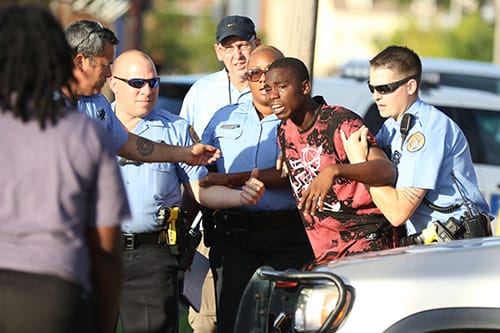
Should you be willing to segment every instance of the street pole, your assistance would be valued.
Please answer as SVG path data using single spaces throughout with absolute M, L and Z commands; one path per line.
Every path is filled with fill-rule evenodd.
M 318 0 L 274 0 L 265 3 L 265 9 L 266 21 L 268 25 L 266 37 L 267 43 L 277 47 L 287 56 L 299 58 L 307 65 L 312 78 L 313 74 L 316 34 Z
M 494 30 L 493 51 L 493 62 L 497 64 L 500 64 L 500 0 L 495 0 L 495 19 Z

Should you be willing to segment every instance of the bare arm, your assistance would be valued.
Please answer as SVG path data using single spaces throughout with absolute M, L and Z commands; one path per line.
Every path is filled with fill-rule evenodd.
M 391 186 L 376 186 L 381 184 L 365 183 L 372 186 L 367 187 L 374 202 L 384 215 L 394 226 L 398 226 L 402 224 L 410 218 L 422 201 L 425 196 L 427 191 L 424 189 L 404 187 L 402 188 L 395 188 Z M 359 163 L 363 164 L 366 160 L 367 142 L 367 136 L 368 130 L 366 127 L 362 127 L 347 139 L 344 133 L 341 133 L 344 147 L 349 159 L 353 163 Z
M 264 184 L 257 178 L 259 173 L 258 169 L 253 169 L 251 175 L 247 180 L 240 191 L 222 186 L 216 185 L 204 188 L 199 185 L 199 181 L 192 182 L 185 188 L 191 192 L 196 200 L 201 204 L 209 208 L 228 208 L 253 205 L 261 198 L 265 190 Z
M 315 215 L 316 209 L 323 211 L 324 200 L 329 190 L 331 189 L 336 178 L 346 178 L 358 182 L 379 185 L 383 185 L 392 184 L 395 179 L 395 171 L 390 161 L 380 149 L 376 148 L 370 148 L 368 156 L 368 161 L 362 163 L 352 164 L 333 164 L 328 166 L 319 173 L 304 192 L 298 206 L 299 209 L 303 209 L 305 215 L 310 214 Z
M 214 185 L 220 185 L 230 187 L 234 187 L 244 185 L 250 176 L 251 172 L 249 171 L 247 172 L 231 173 L 227 174 L 214 172 L 209 173 L 207 176 L 200 180 L 200 187 L 206 187 Z M 267 188 L 271 188 L 284 187 L 290 186 L 289 179 L 281 177 L 281 172 L 274 168 L 263 169 L 265 170 L 259 170 L 259 180 L 261 180 Z
M 175 146 L 162 143 L 157 143 L 131 133 L 129 133 L 127 142 L 120 148 L 119 155 L 133 161 L 148 162 L 183 162 L 192 165 L 204 165 L 212 163 L 220 156 L 220 151 L 212 146 L 199 143 L 188 146 Z
M 91 279 L 98 306 L 98 324 L 100 333 L 111 333 L 115 332 L 118 315 L 118 304 L 123 276 L 121 256 L 122 251 L 120 237 L 120 230 L 118 226 L 115 227 L 106 227 L 90 228 L 87 234 L 91 259 Z
M 392 225 L 397 226 L 401 225 L 409 219 L 421 203 L 427 192 L 425 189 L 404 187 L 400 188 L 396 188 L 389 186 L 385 186 L 381 187 L 369 187 L 369 191 L 375 204 L 382 212 Z

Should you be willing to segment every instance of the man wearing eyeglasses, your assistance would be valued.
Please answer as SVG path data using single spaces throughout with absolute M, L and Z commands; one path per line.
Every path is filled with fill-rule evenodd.
M 227 105 L 252 100 L 245 74 L 250 53 L 261 43 L 256 34 L 255 25 L 249 17 L 234 15 L 222 18 L 216 28 L 214 49 L 217 57 L 224 67 L 222 70 L 208 75 L 195 82 L 186 95 L 181 108 L 180 115 L 187 120 L 197 134 L 201 136 L 206 126 L 216 111 Z M 189 313 L 189 321 L 195 333 L 208 333 L 215 332 L 215 303 L 212 276 L 210 272 L 203 287 L 202 302 L 200 313 L 195 312 L 191 307 Z M 201 243 L 200 248 L 201 253 L 207 254 L 208 250 Z M 183 204 L 186 208 L 193 205 L 187 201 Z M 207 218 L 205 213 L 204 224 Z M 196 210 L 195 207 L 189 210 Z
M 489 208 L 479 189 L 467 140 L 459 127 L 444 113 L 421 100 L 418 93 L 422 70 L 421 61 L 417 54 L 409 48 L 400 46 L 389 46 L 370 60 L 370 75 L 368 87 L 382 117 L 387 119 L 375 138 L 380 146 L 388 148 L 392 160 L 398 172 L 396 187 L 369 187 L 370 194 L 377 205 L 392 224 L 396 226 L 406 224 L 408 235 L 414 235 L 427 228 L 435 229 L 434 221 L 446 222 L 452 217 L 457 223 L 469 214 L 464 200 L 468 201 L 472 209 L 472 213 L 482 217 L 485 226 L 489 225 L 488 217 Z M 352 162 L 361 162 L 366 160 L 366 128 L 352 134 L 345 142 L 346 149 Z M 488 235 L 489 231 L 485 230 L 484 236 Z
M 66 38 L 73 52 L 74 72 L 75 81 L 70 82 L 72 92 L 66 91 L 67 98 L 75 97 L 78 101 L 78 109 L 100 122 L 109 134 L 113 145 L 118 154 L 128 160 L 146 162 L 158 162 L 162 161 L 185 162 L 192 165 L 211 163 L 221 154 L 215 148 L 206 145 L 198 144 L 187 147 L 180 147 L 156 143 L 125 131 L 111 110 L 107 101 L 104 96 L 100 94 L 106 80 L 111 74 L 111 65 L 113 61 L 115 52 L 114 48 L 119 42 L 114 33 L 95 21 L 80 20 L 69 25 L 65 30 Z
M 132 218 L 123 222 L 121 226 L 124 237 L 124 282 L 120 304 L 120 316 L 124 332 L 158 333 L 162 332 L 178 332 L 178 274 L 179 266 L 171 245 L 174 238 L 181 238 L 174 230 L 173 225 L 165 222 L 180 223 L 180 219 L 171 217 L 181 204 L 181 186 L 199 202 L 208 207 L 215 208 L 226 208 L 253 205 L 260 199 L 264 190 L 263 183 L 254 178 L 255 171 L 250 175 L 241 190 L 232 189 L 222 186 L 199 187 L 199 179 L 207 175 L 207 169 L 203 166 L 189 166 L 184 163 L 121 163 L 120 167 L 132 213 Z M 174 145 L 188 146 L 192 144 L 189 132 L 189 126 L 184 119 L 167 111 L 155 107 L 158 95 L 158 84 L 159 80 L 154 63 L 148 55 L 138 50 L 128 50 L 116 58 L 109 84 L 115 96 L 112 106 L 120 122 L 128 131 L 145 137 L 155 142 L 163 142 Z M 161 211 L 169 212 L 163 220 Z

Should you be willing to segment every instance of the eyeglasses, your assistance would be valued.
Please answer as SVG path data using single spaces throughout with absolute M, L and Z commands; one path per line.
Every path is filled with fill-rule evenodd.
M 158 77 L 153 78 L 149 79 L 135 78 L 129 79 L 129 80 L 115 76 L 112 76 L 115 78 L 122 81 L 127 83 L 130 86 L 137 89 L 141 89 L 143 87 L 147 84 L 152 88 L 156 88 L 158 87 L 160 82 L 160 78 Z
M 256 68 L 257 69 L 252 69 L 248 70 L 245 74 L 245 77 L 248 81 L 253 82 L 257 82 L 261 78 L 262 74 L 264 74 L 268 71 L 267 67 L 266 69 L 262 69 Z
M 242 42 L 238 44 L 235 44 L 239 42 L 236 42 L 230 45 L 226 46 L 219 44 L 219 47 L 222 51 L 224 53 L 227 55 L 231 55 L 235 53 L 238 49 L 240 52 L 251 51 L 252 47 L 251 40 L 247 42 Z
M 97 33 L 104 31 L 104 27 L 103 26 L 100 22 L 96 21 L 92 23 L 96 25 L 89 31 L 85 37 L 86 38 L 82 38 L 75 48 L 75 49 L 77 53 L 79 49 L 82 44 L 89 39 L 92 34 Z
M 417 78 L 417 74 L 414 74 L 410 76 L 398 81 L 386 84 L 374 86 L 370 84 L 370 81 L 367 82 L 369 90 L 373 94 L 376 90 L 379 94 L 383 95 L 392 93 L 396 90 L 401 86 L 409 81 L 409 80 Z

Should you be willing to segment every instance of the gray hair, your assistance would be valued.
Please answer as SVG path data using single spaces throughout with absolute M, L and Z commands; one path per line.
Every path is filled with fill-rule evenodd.
M 117 45 L 119 41 L 115 34 L 110 30 L 102 26 L 101 22 L 85 20 L 81 20 L 71 23 L 65 30 L 65 35 L 68 43 L 72 50 L 72 55 L 73 57 L 80 53 L 87 57 L 94 56 L 101 56 L 104 52 L 104 47 L 106 43 L 110 43 L 112 45 Z

